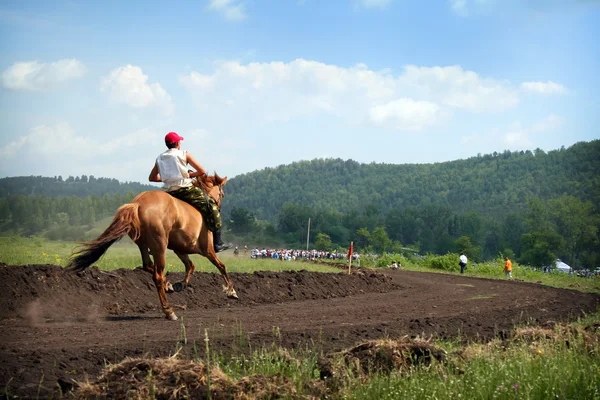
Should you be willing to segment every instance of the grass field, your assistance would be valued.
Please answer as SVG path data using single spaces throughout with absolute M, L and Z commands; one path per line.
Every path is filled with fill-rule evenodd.
M 72 253 L 79 244 L 75 242 L 65 242 L 51 241 L 41 238 L 25 238 L 17 236 L 0 237 L 0 262 L 12 265 L 43 264 L 50 264 L 66 266 Z M 327 265 L 296 261 L 292 262 L 268 259 L 256 260 L 242 254 L 236 258 L 230 250 L 219 254 L 219 258 L 226 264 L 229 272 L 251 273 L 258 270 L 266 271 L 303 270 L 318 272 L 340 272 L 339 268 Z M 112 270 L 122 268 L 132 269 L 141 265 L 141 257 L 137 247 L 129 238 L 125 238 L 110 247 L 103 257 L 94 264 L 103 270 Z M 218 272 L 216 268 L 204 257 L 192 254 L 191 258 L 199 272 Z M 172 251 L 167 251 L 167 270 L 174 272 L 184 272 L 185 268 L 180 260 Z

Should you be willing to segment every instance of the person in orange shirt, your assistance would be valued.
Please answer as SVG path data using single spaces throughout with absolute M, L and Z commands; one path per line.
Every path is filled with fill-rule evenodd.
M 506 276 L 512 279 L 512 263 L 508 256 L 506 256 L 505 267 L 504 272 L 505 270 L 505 276 Z

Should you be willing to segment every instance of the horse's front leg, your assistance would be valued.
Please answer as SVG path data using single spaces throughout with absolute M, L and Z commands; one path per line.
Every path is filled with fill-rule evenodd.
M 229 278 L 226 271 L 226 267 L 224 263 L 218 258 L 212 247 L 208 247 L 206 257 L 217 267 L 221 274 L 225 282 L 225 284 L 223 288 L 229 298 L 233 298 L 238 299 L 237 293 L 233 287 L 232 281 Z
M 169 305 L 166 295 L 166 278 L 164 274 L 165 267 L 166 263 L 166 249 L 162 249 L 158 251 L 153 250 L 154 262 L 154 270 L 153 277 L 158 293 L 162 309 L 165 314 L 166 318 L 170 320 L 178 320 L 177 316 Z

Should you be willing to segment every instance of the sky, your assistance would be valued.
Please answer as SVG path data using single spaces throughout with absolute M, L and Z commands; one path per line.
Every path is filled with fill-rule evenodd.
M 248 0 L 146 1 L 4 0 L 0 3 L 0 176 L 92 176 L 146 183 L 158 154 L 165 150 L 164 136 L 172 130 L 184 137 L 182 144 L 208 171 L 229 177 L 297 161 L 324 158 L 352 159 L 362 163 L 429 163 L 449 161 L 509 150 L 551 150 L 600 137 L 600 0 Z

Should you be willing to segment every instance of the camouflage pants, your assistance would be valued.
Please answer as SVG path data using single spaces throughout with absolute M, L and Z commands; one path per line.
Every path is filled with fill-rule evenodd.
M 202 189 L 193 186 L 191 187 L 186 187 L 167 192 L 177 198 L 188 203 L 197 209 L 202 215 L 210 231 L 220 230 L 222 226 L 220 211 L 214 200 L 204 193 Z

